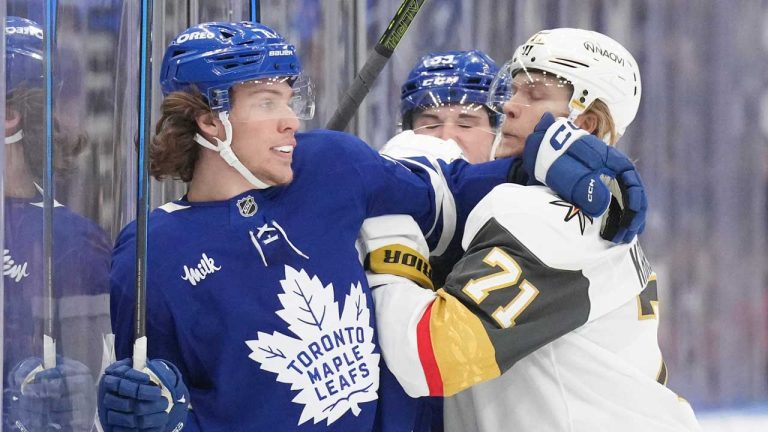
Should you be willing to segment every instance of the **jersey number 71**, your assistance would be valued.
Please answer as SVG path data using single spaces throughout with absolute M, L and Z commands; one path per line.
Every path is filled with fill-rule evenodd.
M 501 270 L 493 274 L 476 279 L 471 279 L 461 290 L 478 304 L 485 300 L 491 291 L 517 286 L 519 292 L 507 305 L 498 307 L 491 315 L 502 328 L 508 328 L 515 325 L 515 320 L 533 301 L 539 293 L 538 289 L 526 279 L 518 283 L 522 275 L 521 268 L 515 259 L 498 247 L 494 247 L 484 258 L 483 262 L 493 268 L 499 267 Z

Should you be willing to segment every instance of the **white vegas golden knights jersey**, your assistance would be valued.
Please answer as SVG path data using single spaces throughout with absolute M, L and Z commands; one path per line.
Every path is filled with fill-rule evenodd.
M 546 286 L 557 278 L 547 278 L 545 269 L 575 271 L 588 280 L 587 320 L 577 328 L 561 336 L 545 334 L 569 318 L 569 308 L 584 310 L 583 306 L 550 300 L 537 326 L 529 325 L 529 331 L 543 333 L 537 336 L 518 334 L 517 339 L 490 337 L 502 375 L 445 398 L 444 415 L 446 431 L 521 432 L 663 432 L 700 430 L 692 410 L 686 401 L 665 386 L 667 373 L 657 341 L 658 311 L 656 277 L 636 240 L 627 245 L 615 245 L 599 238 L 601 219 L 587 216 L 543 187 L 528 187 L 506 184 L 497 187 L 478 204 L 469 217 L 463 242 L 467 255 L 473 250 L 488 250 L 493 246 L 509 246 L 522 278 L 529 277 L 518 284 L 519 296 L 511 304 L 516 314 L 511 323 L 526 327 L 525 311 L 535 313 L 537 296 L 555 288 Z M 530 338 L 546 342 L 543 346 L 520 347 Z M 503 260 L 489 260 L 489 253 L 483 263 L 504 269 Z M 459 262 L 454 272 L 471 272 Z M 471 283 L 478 284 L 479 278 L 464 285 L 464 294 Z

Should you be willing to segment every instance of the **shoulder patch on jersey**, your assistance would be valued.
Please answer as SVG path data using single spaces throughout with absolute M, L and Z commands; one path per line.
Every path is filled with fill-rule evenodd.
M 587 224 L 587 220 L 590 224 L 593 224 L 593 217 L 587 215 L 581 211 L 581 209 L 570 203 L 566 201 L 562 200 L 556 200 L 549 203 L 556 206 L 567 208 L 567 210 L 564 218 L 564 222 L 568 222 L 575 218 L 579 218 L 578 219 L 580 230 L 582 235 L 584 235 Z
M 186 206 L 180 205 L 174 202 L 169 202 L 159 207 L 159 210 L 160 209 L 168 213 L 172 213 L 179 210 L 183 210 L 192 207 L 190 206 Z

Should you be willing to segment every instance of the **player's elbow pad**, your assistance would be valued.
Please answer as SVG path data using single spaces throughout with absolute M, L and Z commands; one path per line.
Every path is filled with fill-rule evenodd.
M 365 255 L 364 265 L 367 272 L 370 286 L 374 287 L 389 283 L 389 275 L 406 278 L 422 287 L 433 289 L 431 278 L 432 270 L 428 260 L 428 248 L 419 227 L 411 217 L 406 215 L 391 215 L 367 219 L 361 228 L 360 237 L 361 247 Z

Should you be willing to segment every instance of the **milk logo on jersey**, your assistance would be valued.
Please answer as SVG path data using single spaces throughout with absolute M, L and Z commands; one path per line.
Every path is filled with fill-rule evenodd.
M 591 226 L 593 223 L 593 219 L 591 216 L 584 214 L 581 209 L 566 201 L 560 200 L 552 201 L 551 200 L 550 204 L 561 207 L 564 207 L 568 209 L 566 213 L 564 218 L 564 222 L 568 222 L 575 218 L 578 218 L 580 230 L 581 234 L 583 235 L 586 229 L 586 224 L 588 220 Z
M 214 259 L 207 256 L 207 254 L 203 253 L 199 263 L 191 268 L 186 265 L 183 268 L 183 274 L 180 278 L 188 282 L 193 286 L 195 286 L 209 275 L 221 269 L 221 267 L 216 265 Z
M 261 369 L 277 374 L 276 381 L 288 385 L 298 393 L 291 401 L 305 406 L 297 423 L 299 425 L 311 420 L 315 423 L 325 420 L 328 426 L 349 412 L 357 417 L 361 411 L 360 404 L 376 400 L 379 380 L 379 354 L 374 353 L 373 330 L 370 324 L 370 311 L 360 283 L 353 284 L 345 297 L 343 310 L 339 314 L 339 304 L 334 299 L 334 288 L 332 284 L 325 285 L 316 276 L 310 278 L 306 271 L 285 266 L 285 279 L 281 281 L 283 292 L 277 295 L 284 309 L 275 312 L 288 324 L 286 333 L 276 332 L 270 333 L 258 332 L 257 339 L 244 341 L 252 351 L 249 357 L 261 365 Z
M 248 196 L 242 198 L 237 201 L 237 206 L 240 214 L 244 217 L 250 217 L 256 214 L 258 207 L 255 200 L 252 196 L 248 195 Z
M 9 277 L 12 281 L 16 282 L 20 282 L 24 278 L 29 276 L 27 270 L 28 262 L 23 262 L 17 263 L 12 256 L 9 249 L 4 249 L 3 264 L 3 275 Z

